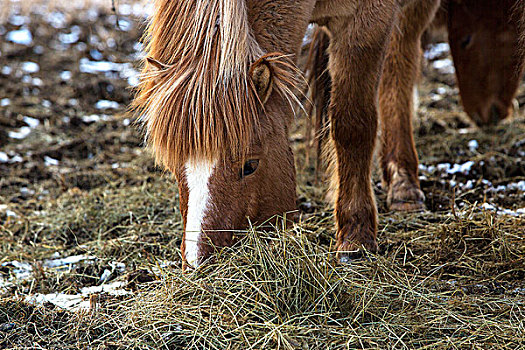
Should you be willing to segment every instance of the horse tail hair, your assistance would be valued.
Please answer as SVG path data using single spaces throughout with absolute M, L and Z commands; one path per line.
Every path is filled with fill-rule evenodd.
M 328 68 L 329 60 L 328 49 L 330 42 L 330 37 L 326 29 L 317 26 L 312 35 L 306 66 L 307 78 L 309 89 L 309 98 L 311 104 L 308 110 L 309 120 L 315 124 L 315 137 L 314 148 L 316 152 L 316 179 L 319 175 L 323 158 L 323 151 L 324 145 L 329 135 L 329 125 L 328 112 L 330 101 L 331 79 Z

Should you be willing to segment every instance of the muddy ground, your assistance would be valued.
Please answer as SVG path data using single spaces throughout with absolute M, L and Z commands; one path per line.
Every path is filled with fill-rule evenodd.
M 140 337 L 147 332 L 116 311 L 124 303 L 130 311 L 155 284 L 184 280 L 181 285 L 196 277 L 181 276 L 179 247 L 183 233 L 175 180 L 155 166 L 130 115 L 125 112 L 133 96 L 129 85 L 136 85 L 144 9 L 120 6 L 118 19 L 112 12 L 93 8 L 69 13 L 50 11 L 8 17 L 0 27 L 0 348 L 157 348 L 162 346 L 170 348 L 249 348 L 250 340 L 233 337 L 225 343 L 193 331 L 191 322 L 173 328 L 169 337 L 150 329 L 147 337 Z M 351 326 L 358 339 L 350 344 L 335 331 L 318 344 L 312 341 L 295 341 L 294 329 L 284 330 L 286 342 L 272 337 L 264 348 L 374 348 L 401 347 L 516 348 L 524 345 L 525 259 L 525 83 L 520 90 L 515 117 L 487 130 L 476 129 L 462 111 L 446 46 L 438 45 L 427 56 L 419 91 L 421 104 L 414 125 L 421 166 L 420 178 L 428 210 L 421 213 L 399 214 L 387 212 L 379 177 L 373 176 L 380 210 L 379 241 L 381 254 L 374 260 L 356 263 L 366 277 L 381 265 L 419 286 L 431 283 L 430 295 L 448 298 L 436 308 L 443 311 L 442 328 L 432 334 L 417 329 L 417 323 L 426 324 L 424 317 L 417 322 L 396 321 L 392 331 L 368 336 L 371 323 L 357 316 Z M 333 245 L 333 220 L 329 205 L 324 203 L 324 181 L 315 181 L 313 160 L 306 161 L 309 147 L 304 134 L 306 120 L 300 115 L 292 137 L 297 156 L 299 206 L 304 221 L 295 230 L 327 255 Z M 265 324 L 279 322 L 269 318 Z

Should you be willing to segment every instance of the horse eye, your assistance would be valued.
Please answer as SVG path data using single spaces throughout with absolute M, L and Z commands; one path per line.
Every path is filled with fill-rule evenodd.
M 240 172 L 240 177 L 242 178 L 250 175 L 254 173 L 257 169 L 259 164 L 259 160 L 249 160 L 244 163 L 243 167 Z
M 468 35 L 462 39 L 461 43 L 461 47 L 464 49 L 466 49 L 470 44 L 472 40 L 472 36 L 470 35 Z

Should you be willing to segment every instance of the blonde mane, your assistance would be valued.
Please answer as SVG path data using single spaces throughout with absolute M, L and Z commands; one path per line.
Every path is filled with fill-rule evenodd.
M 258 121 L 261 105 L 249 74 L 250 65 L 265 54 L 250 31 L 245 0 L 156 0 L 154 14 L 148 26 L 145 36 L 147 56 L 160 63 L 155 66 L 146 61 L 142 77 L 133 106 L 140 114 L 140 121 L 145 126 L 147 142 L 153 149 L 157 162 L 172 170 L 188 159 L 199 158 L 221 158 L 233 152 L 247 152 L 253 139 L 257 135 Z M 275 86 L 280 93 L 289 99 L 293 96 L 296 70 L 282 55 L 269 55 L 280 78 Z

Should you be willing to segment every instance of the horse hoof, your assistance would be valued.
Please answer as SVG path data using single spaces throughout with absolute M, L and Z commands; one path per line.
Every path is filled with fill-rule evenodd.
M 406 212 L 417 212 L 426 210 L 424 202 L 425 198 L 423 192 L 419 189 L 417 185 L 404 181 L 399 183 L 392 186 L 390 191 L 388 195 L 387 202 L 388 207 L 391 211 Z
M 389 208 L 391 211 L 402 212 L 421 212 L 427 209 L 423 201 L 414 201 L 416 202 L 408 201 L 397 201 L 390 204 Z
M 368 260 L 372 261 L 376 259 L 370 254 L 367 252 L 374 253 L 378 251 L 377 244 L 375 241 L 368 244 L 370 247 L 365 250 L 354 243 L 350 243 L 346 242 L 340 245 L 337 250 L 337 259 L 340 264 L 350 264 L 355 261 Z

